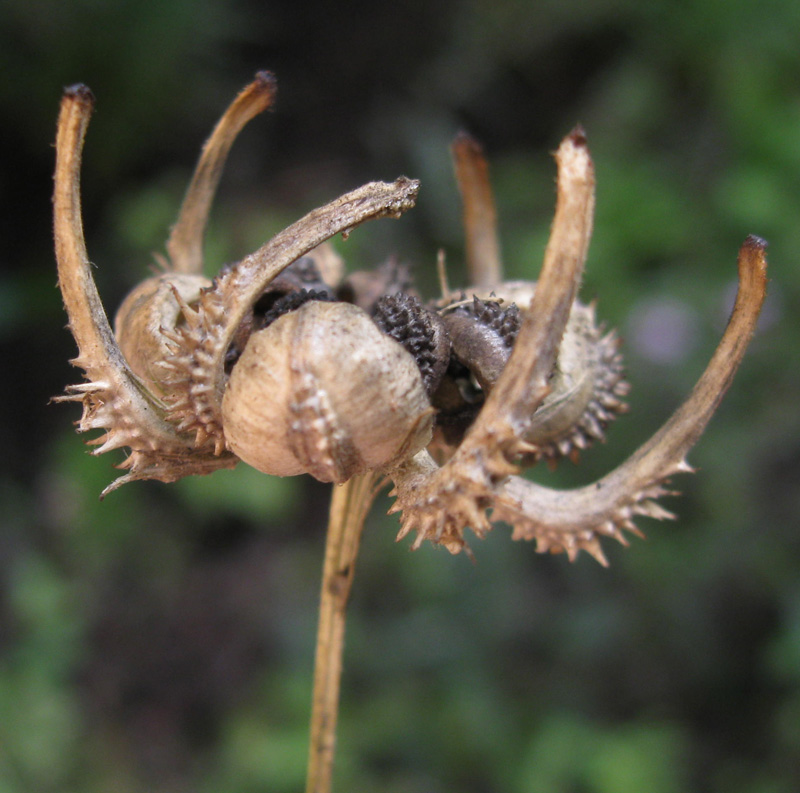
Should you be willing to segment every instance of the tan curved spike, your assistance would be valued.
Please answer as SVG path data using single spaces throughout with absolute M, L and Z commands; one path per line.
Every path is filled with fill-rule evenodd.
M 489 289 L 499 284 L 503 280 L 500 247 L 497 230 L 497 219 L 494 197 L 489 178 L 488 165 L 480 144 L 467 133 L 463 132 L 456 137 L 451 147 L 456 177 L 463 204 L 463 221 L 465 232 L 467 270 L 470 285 L 477 289 Z
M 531 418 L 548 392 L 548 380 L 553 370 L 564 331 L 580 285 L 592 231 L 594 206 L 594 170 L 583 131 L 579 127 L 565 138 L 556 153 L 558 169 L 556 210 L 541 272 L 530 307 L 525 316 L 509 360 L 476 421 L 462 444 L 470 448 L 485 447 L 490 438 L 511 433 L 517 437 L 524 436 Z
M 170 481 L 192 471 L 191 466 L 171 464 L 173 457 L 186 454 L 187 440 L 176 435 L 164 417 L 164 406 L 148 392 L 130 370 L 115 339 L 95 285 L 85 244 L 81 214 L 80 189 L 80 171 L 83 142 L 95 100 L 87 86 L 77 85 L 65 89 L 57 127 L 54 201 L 54 234 L 60 286 L 69 319 L 69 327 L 78 346 L 78 355 L 71 363 L 83 369 L 89 382 L 68 387 L 66 396 L 58 397 L 54 401 L 77 401 L 83 404 L 83 413 L 78 425 L 79 433 L 96 429 L 104 431 L 103 436 L 90 442 L 98 447 L 92 453 L 99 454 L 125 446 L 130 447 L 131 454 L 122 466 L 130 471 L 123 479 L 154 478 Z M 230 459 L 215 461 L 216 468 L 231 465 Z M 205 470 L 209 465 L 198 457 L 197 466 Z
M 277 89 L 276 78 L 269 72 L 261 71 L 256 74 L 254 81 L 243 89 L 224 113 L 203 148 L 202 153 L 166 246 L 172 270 L 179 273 L 203 274 L 203 239 L 210 209 L 226 160 L 233 142 L 246 124 L 273 104 Z
M 515 462 L 520 455 L 534 453 L 537 448 L 523 441 L 533 415 L 548 392 L 548 378 L 553 369 L 566 324 L 579 287 L 591 234 L 594 204 L 594 171 L 583 131 L 576 128 L 561 144 L 556 154 L 558 173 L 556 210 L 542 270 L 530 308 L 526 313 L 511 356 L 475 422 L 452 457 L 437 471 L 421 453 L 390 474 L 396 485 L 398 510 L 403 511 L 401 537 L 413 530 L 419 532 L 414 547 L 427 538 L 456 552 L 464 547 L 463 532 L 468 524 L 479 537 L 490 528 L 484 512 L 490 506 L 495 485 L 519 470 Z
M 496 496 L 493 519 L 502 519 L 513 525 L 515 539 L 537 539 L 541 550 L 565 550 L 572 556 L 580 549 L 587 550 L 603 561 L 598 542 L 603 535 L 622 539 L 622 530 L 636 530 L 632 520 L 639 514 L 661 519 L 673 517 L 670 513 L 655 503 L 655 499 L 669 493 L 663 486 L 664 481 L 674 474 L 693 471 L 686 460 L 686 455 L 699 438 L 727 390 L 742 359 L 756 326 L 766 292 L 766 242 L 751 235 L 741 247 L 738 259 L 739 287 L 733 311 L 724 335 L 704 373 L 685 402 L 662 427 L 622 465 L 592 485 L 568 491 L 557 491 L 514 477 L 500 487 Z

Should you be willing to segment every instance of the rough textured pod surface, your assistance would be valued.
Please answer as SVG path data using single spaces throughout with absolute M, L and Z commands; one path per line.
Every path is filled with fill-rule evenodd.
M 172 352 L 163 331 L 170 333 L 182 319 L 181 305 L 175 293 L 185 305 L 195 303 L 199 298 L 201 290 L 211 286 L 211 280 L 200 275 L 168 273 L 145 280 L 128 295 L 121 305 L 115 317 L 115 333 L 120 349 L 132 371 L 157 393 L 164 393 L 163 383 L 166 375 L 165 369 L 158 364 L 169 359 Z
M 343 482 L 355 475 L 373 469 L 386 469 L 426 446 L 430 440 L 433 416 L 419 369 L 410 354 L 381 331 L 363 311 L 349 304 L 310 302 L 252 335 L 233 370 L 223 398 L 222 410 L 226 444 L 239 458 L 266 474 L 285 476 L 308 473 L 321 481 Z

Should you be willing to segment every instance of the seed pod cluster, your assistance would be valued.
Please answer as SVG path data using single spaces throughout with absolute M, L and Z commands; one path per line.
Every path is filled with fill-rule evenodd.
M 264 472 L 283 476 L 307 472 L 323 481 L 341 482 L 369 470 L 384 474 L 395 482 L 393 511 L 402 512 L 401 537 L 416 530 L 415 548 L 426 539 L 455 553 L 466 548 L 465 529 L 482 537 L 496 519 L 512 524 L 514 538 L 535 540 L 540 551 L 564 551 L 572 558 L 582 549 L 604 562 L 600 538 L 624 539 L 636 516 L 669 517 L 655 501 L 668 493 L 664 481 L 690 469 L 685 457 L 721 400 L 745 351 L 764 299 L 766 278 L 765 242 L 749 236 L 739 251 L 739 293 L 725 336 L 696 388 L 665 426 L 627 460 L 596 483 L 570 491 L 551 491 L 517 475 L 524 465 L 576 454 L 604 434 L 606 425 L 624 409 L 625 384 L 616 336 L 597 325 L 594 309 L 576 298 L 591 234 L 594 203 L 594 171 L 584 132 L 578 127 L 563 140 L 555 156 L 558 168 L 556 211 L 538 282 L 503 282 L 488 171 L 479 146 L 462 136 L 454 147 L 457 177 L 465 206 L 467 268 L 474 286 L 459 296 L 450 291 L 440 256 L 441 300 L 425 303 L 415 291 L 408 267 L 393 258 L 372 272 L 344 276 L 342 262 L 324 242 L 373 218 L 398 217 L 415 204 L 420 183 L 407 178 L 366 184 L 307 214 L 240 261 L 222 268 L 212 281 L 202 274 L 202 242 L 210 205 L 231 144 L 245 123 L 272 104 L 276 89 L 273 75 L 263 72 L 233 100 L 207 142 L 168 242 L 163 274 L 148 279 L 123 302 L 112 331 L 95 286 L 81 222 L 79 175 L 83 142 L 94 100 L 81 84 L 65 90 L 58 127 L 54 206 L 59 282 L 79 352 L 73 363 L 83 369 L 88 382 L 70 386 L 62 399 L 83 403 L 79 431 L 101 430 L 94 453 L 127 447 L 126 473 L 104 492 L 136 479 L 170 481 L 247 462 Z

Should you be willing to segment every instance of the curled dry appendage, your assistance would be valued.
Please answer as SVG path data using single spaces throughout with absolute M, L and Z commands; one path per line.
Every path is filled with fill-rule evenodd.
M 268 283 L 286 267 L 335 234 L 348 231 L 366 220 L 386 216 L 397 217 L 414 204 L 419 184 L 409 179 L 368 184 L 308 214 L 254 253 L 226 271 L 211 284 L 201 275 L 203 236 L 210 206 L 230 145 L 246 123 L 272 103 L 276 84 L 269 73 L 261 73 L 233 102 L 207 142 L 167 246 L 170 260 L 165 274 L 144 282 L 124 305 L 117 338 L 112 331 L 95 286 L 83 234 L 80 200 L 80 168 L 82 147 L 94 101 L 90 90 L 81 84 L 64 90 L 57 129 L 54 204 L 56 250 L 60 286 L 79 353 L 73 364 L 83 369 L 88 383 L 67 387 L 67 395 L 56 400 L 83 402 L 83 412 L 78 431 L 103 430 L 93 454 L 128 446 L 130 454 L 120 467 L 129 471 L 105 490 L 103 494 L 135 479 L 158 479 L 166 482 L 235 465 L 239 459 L 225 449 L 219 428 L 219 411 L 225 382 L 224 357 L 242 319 Z
M 205 144 L 176 221 L 166 245 L 170 260 L 171 268 L 174 272 L 199 274 L 203 273 L 203 240 L 211 205 L 229 152 L 235 139 L 247 123 L 260 113 L 272 106 L 277 92 L 277 81 L 270 72 L 262 71 L 256 74 L 254 81 L 243 89 L 223 115 Z
M 177 435 L 165 417 L 165 407 L 157 395 L 152 393 L 129 367 L 115 339 L 95 286 L 83 236 L 79 187 L 79 175 L 82 145 L 93 104 L 92 94 L 84 85 L 67 88 L 62 101 L 56 141 L 57 159 L 54 199 L 55 234 L 60 286 L 79 354 L 71 363 L 83 369 L 89 382 L 68 387 L 67 394 L 56 401 L 82 401 L 83 411 L 77 431 L 103 430 L 104 435 L 89 442 L 97 447 L 92 453 L 99 454 L 122 447 L 130 448 L 130 454 L 121 466 L 129 472 L 103 493 L 124 482 L 142 478 L 157 478 L 170 482 L 190 473 L 205 473 L 236 463 L 233 457 L 214 458 L 206 455 L 186 455 L 193 442 L 189 437 Z
M 483 403 L 482 399 L 491 392 L 510 356 L 520 324 L 520 310 L 529 308 L 538 285 L 531 281 L 503 282 L 495 210 L 487 166 L 480 146 L 462 132 L 453 146 L 456 172 L 464 206 L 467 264 L 471 282 L 483 286 L 475 291 L 472 307 L 445 290 L 450 298 L 440 302 L 440 311 L 451 336 L 454 355 L 459 365 L 466 362 L 470 374 L 480 385 L 481 393 L 475 398 L 461 379 L 461 391 L 467 390 L 473 404 L 467 410 L 460 404 L 450 382 L 446 382 L 436 402 L 442 439 L 456 446 Z M 525 467 L 544 457 L 552 467 L 563 456 L 577 462 L 579 452 L 604 436 L 605 427 L 628 407 L 622 401 L 628 390 L 615 332 L 605 333 L 596 321 L 594 305 L 584 305 L 574 298 L 563 330 L 552 329 L 558 350 L 553 367 L 548 374 L 548 394 L 533 415 L 524 417 L 529 424 L 522 438 L 534 448 L 520 459 Z M 582 129 L 578 128 L 564 142 L 558 156 L 565 185 L 576 175 L 570 172 L 585 169 L 584 189 L 573 193 L 577 203 L 571 209 L 565 193 L 559 202 L 558 217 L 549 249 L 551 253 L 561 250 L 556 242 L 571 213 L 581 221 L 575 224 L 587 241 L 591 225 L 593 197 L 593 175 Z
M 637 532 L 633 520 L 638 514 L 661 519 L 673 516 L 654 501 L 668 492 L 663 483 L 674 474 L 691 471 L 685 456 L 698 439 L 730 383 L 755 328 L 766 291 L 765 242 L 750 236 L 739 251 L 739 292 L 729 325 L 708 367 L 685 404 L 646 444 L 606 477 L 586 487 L 563 492 L 540 486 L 517 476 L 520 460 L 537 454 L 537 415 L 546 410 L 547 376 L 553 367 L 582 271 L 591 230 L 593 195 L 592 166 L 581 134 L 572 133 L 556 154 L 559 168 L 557 209 L 543 270 L 511 356 L 478 417 L 451 459 L 440 468 L 424 450 L 392 472 L 397 500 L 391 511 L 403 513 L 399 538 L 416 530 L 415 548 L 427 539 L 456 553 L 465 548 L 464 531 L 468 526 L 480 538 L 492 527 L 485 511 L 493 507 L 491 521 L 502 520 L 512 525 L 514 539 L 537 539 L 537 551 L 566 552 L 572 560 L 583 549 L 605 565 L 600 539 L 606 535 L 625 543 L 623 531 Z
M 496 209 L 488 173 L 488 166 L 481 145 L 466 133 L 460 133 L 451 146 L 455 173 L 463 204 L 464 225 L 467 231 L 466 240 L 466 261 L 470 284 L 478 291 L 499 285 L 502 280 L 502 267 L 497 229 Z
M 511 355 L 476 420 L 451 458 L 437 471 L 421 452 L 392 475 L 398 500 L 391 511 L 403 511 L 400 538 L 415 529 L 418 533 L 414 547 L 429 539 L 457 553 L 464 545 L 463 532 L 468 525 L 478 537 L 483 536 L 491 527 L 485 512 L 491 505 L 496 485 L 518 470 L 517 458 L 535 451 L 536 447 L 524 440 L 533 415 L 549 392 L 548 380 L 554 369 L 559 347 L 577 292 L 587 253 L 592 223 L 594 199 L 594 171 L 582 130 L 577 129 L 566 138 L 557 151 L 558 183 L 556 211 L 540 277 L 529 309 L 525 314 Z
M 662 519 L 675 517 L 654 500 L 670 493 L 662 485 L 673 474 L 693 472 L 685 457 L 699 438 L 732 381 L 754 331 L 766 291 L 766 242 L 751 235 L 741 247 L 738 258 L 739 288 L 733 311 L 724 335 L 706 370 L 685 402 L 651 439 L 615 470 L 592 485 L 564 492 L 542 487 L 515 476 L 500 486 L 495 497 L 493 518 L 506 521 L 514 527 L 513 539 L 537 539 L 537 551 L 565 551 L 573 559 L 579 550 L 587 550 L 602 563 L 607 564 L 599 543 L 604 535 L 624 542 L 623 530 L 637 532 L 633 520 L 637 514 Z

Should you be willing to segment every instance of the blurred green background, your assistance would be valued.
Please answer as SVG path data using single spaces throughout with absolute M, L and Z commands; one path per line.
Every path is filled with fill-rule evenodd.
M 98 97 L 82 168 L 85 228 L 101 294 L 111 312 L 162 249 L 202 141 L 225 106 L 258 68 L 273 69 L 280 83 L 277 111 L 252 122 L 234 148 L 208 234 L 208 270 L 241 257 L 308 210 L 365 181 L 406 174 L 423 180 L 419 205 L 400 221 L 372 223 L 338 246 L 352 268 L 370 267 L 394 253 L 415 266 L 419 284 L 433 297 L 435 251 L 446 249 L 453 285 L 462 282 L 460 213 L 447 146 L 460 128 L 481 138 L 491 159 L 508 274 L 536 277 L 554 205 L 552 150 L 578 121 L 586 128 L 597 167 L 597 220 L 582 296 L 598 299 L 600 318 L 621 330 L 631 384 L 631 411 L 612 428 L 607 444 L 542 480 L 562 485 L 591 481 L 622 460 L 662 423 L 698 378 L 723 329 L 734 290 L 736 250 L 749 232 L 769 239 L 771 285 L 761 327 L 725 402 L 689 459 L 701 472 L 675 482 L 684 495 L 663 501 L 680 516 L 672 525 L 641 520 L 649 540 L 606 548 L 612 567 L 537 555 L 532 544 L 512 543 L 504 526 L 473 546 L 477 565 L 427 546 L 413 554 L 393 540 L 398 524 L 379 500 L 364 539 L 350 612 L 335 789 L 389 793 L 787 793 L 800 789 L 800 369 L 797 364 L 800 221 L 800 8 L 796 0 L 597 0 L 451 0 L 398 3 L 259 2 L 211 0 L 6 0 L 0 7 L 0 229 L 0 342 L 3 356 L 0 493 L 0 793 L 251 793 L 300 791 L 304 778 L 316 611 L 328 490 L 312 481 L 270 479 L 245 468 L 176 484 L 134 483 L 98 502 L 119 458 L 91 458 L 71 428 L 79 409 L 47 402 L 81 375 L 66 363 L 75 353 L 55 283 L 50 208 L 55 123 L 61 87 L 82 80 Z

